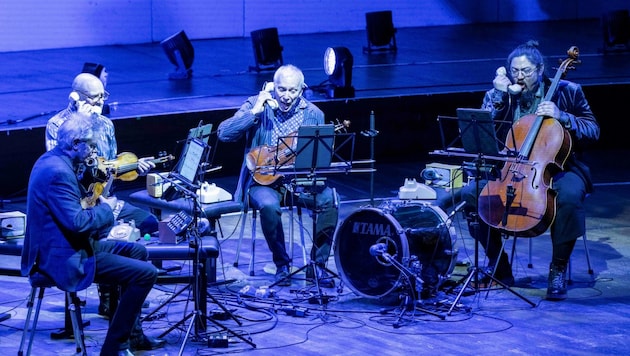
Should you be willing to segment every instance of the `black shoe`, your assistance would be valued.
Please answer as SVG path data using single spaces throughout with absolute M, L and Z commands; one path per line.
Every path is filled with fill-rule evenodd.
M 288 267 L 289 266 L 284 265 L 284 266 L 277 267 L 277 270 L 275 275 L 275 279 L 276 285 L 281 286 L 290 286 L 291 284 L 291 278 L 287 276 L 291 275 L 290 274 Z
M 557 301 L 566 299 L 567 297 L 566 266 L 561 266 L 551 263 L 548 278 L 548 286 L 546 296 L 547 300 Z
M 479 282 L 479 287 L 488 287 L 498 284 L 489 276 L 493 276 L 497 280 L 509 287 L 513 286 L 515 284 L 515 280 L 511 272 L 512 271 L 498 271 L 494 272 L 492 267 L 487 267 L 484 271 L 485 273 L 480 272 L 477 277 Z
M 321 288 L 334 288 L 335 286 L 334 279 L 328 275 L 325 269 L 319 266 L 315 265 L 316 266 L 308 266 L 306 273 L 306 279 L 314 283 L 316 277 L 318 283 Z M 316 273 L 313 273 L 315 269 Z
M 129 349 L 125 349 L 123 350 L 119 350 L 117 354 L 119 356 L 134 356 L 134 355 Z
M 142 337 L 138 339 L 131 339 L 130 347 L 133 351 L 146 350 L 153 350 L 164 347 L 166 343 L 166 340 L 152 337 L 146 335 L 142 335 Z

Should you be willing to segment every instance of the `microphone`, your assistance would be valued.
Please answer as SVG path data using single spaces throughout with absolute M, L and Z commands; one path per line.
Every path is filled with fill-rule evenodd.
M 387 250 L 387 245 L 384 243 L 379 243 L 372 245 L 369 250 L 370 254 L 373 256 L 380 256 L 384 254 Z

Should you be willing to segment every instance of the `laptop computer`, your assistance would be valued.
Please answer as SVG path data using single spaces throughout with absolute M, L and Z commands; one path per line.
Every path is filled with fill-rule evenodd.
M 302 170 L 324 168 L 329 168 L 331 164 L 334 148 L 335 129 L 333 124 L 326 124 L 324 125 L 306 125 L 299 128 L 297 134 L 297 144 L 295 150 L 296 156 L 294 164 L 294 169 L 298 170 Z
M 495 156 L 499 154 L 499 148 L 498 141 L 495 130 L 495 124 L 490 111 L 481 109 L 467 108 L 457 108 L 457 119 L 463 150 L 468 153 Z

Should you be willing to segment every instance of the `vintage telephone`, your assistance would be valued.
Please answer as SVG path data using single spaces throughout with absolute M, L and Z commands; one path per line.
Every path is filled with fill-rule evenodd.
M 274 83 L 272 82 L 265 82 L 262 87 L 262 91 L 266 91 L 272 93 L 273 96 L 274 87 Z M 274 99 L 269 99 L 265 102 L 269 107 L 269 108 L 273 110 L 278 110 L 279 106 L 278 102 Z
M 111 229 L 108 235 L 107 240 L 114 240 L 132 242 L 136 242 L 141 238 L 139 229 L 136 227 L 135 223 L 132 219 L 131 221 L 127 223 L 120 221 Z
M 522 87 L 518 84 L 512 84 L 508 86 L 508 92 L 513 95 L 519 94 L 522 90 Z M 496 74 L 496 75 L 501 76 L 507 76 L 507 72 L 505 68 L 506 67 L 501 67 L 497 69 Z
M 75 107 L 77 111 L 82 113 L 91 114 L 95 113 L 101 115 L 102 113 L 102 106 L 98 105 L 92 105 L 88 104 L 85 100 L 81 100 L 79 93 L 73 90 L 69 95 L 68 99 Z

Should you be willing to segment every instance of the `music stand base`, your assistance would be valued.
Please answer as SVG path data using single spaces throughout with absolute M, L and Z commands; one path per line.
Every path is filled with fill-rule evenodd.
M 488 292 L 494 290 L 504 289 L 508 291 L 534 307 L 537 305 L 516 291 L 511 287 L 501 281 L 491 274 L 473 265 L 469 270 L 468 274 L 460 281 L 464 280 L 463 284 L 447 313 L 450 316 L 453 310 L 463 295 L 466 289 L 470 287 L 470 283 L 476 278 L 474 288 L 474 294 L 477 294 L 482 291 L 486 291 Z M 502 288 L 492 288 L 488 287 L 484 288 L 480 288 L 479 277 L 480 274 L 486 277 L 490 281 L 488 285 L 492 285 L 493 281 Z

